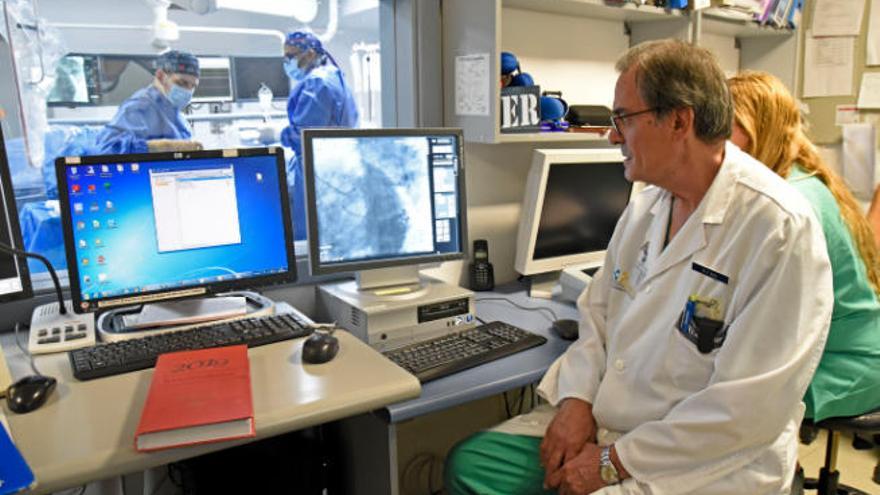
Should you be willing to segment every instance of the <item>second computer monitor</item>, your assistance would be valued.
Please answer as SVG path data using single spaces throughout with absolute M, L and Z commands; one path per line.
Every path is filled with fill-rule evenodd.
M 6 153 L 2 129 L 0 129 L 0 242 L 6 246 L 25 251 L 18 220 L 18 213 L 12 185 L 10 169 Z M 32 288 L 27 263 L 20 257 L 3 252 L 0 255 L 0 302 L 29 298 L 32 294 Z
M 517 241 L 515 268 L 522 275 L 534 275 L 559 271 L 569 266 L 590 263 L 601 264 L 618 219 L 627 205 L 633 190 L 632 184 L 624 178 L 623 157 L 618 149 L 547 149 L 535 151 L 527 183 Z
M 378 269 L 406 267 L 417 273 L 418 264 L 463 258 L 466 244 L 466 203 L 465 198 L 461 131 L 456 129 L 316 129 L 303 132 L 304 167 L 306 179 L 310 259 L 312 274 L 357 271 L 361 273 Z M 387 285 L 394 285 L 389 278 Z

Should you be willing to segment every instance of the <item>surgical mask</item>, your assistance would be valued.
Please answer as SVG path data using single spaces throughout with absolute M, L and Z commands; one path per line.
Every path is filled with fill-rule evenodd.
M 297 82 L 305 78 L 307 72 L 298 66 L 298 60 L 294 57 L 284 61 L 284 70 L 293 82 Z
M 166 96 L 173 106 L 179 109 L 182 109 L 190 103 L 193 95 L 193 90 L 189 90 L 172 83 L 171 87 Z

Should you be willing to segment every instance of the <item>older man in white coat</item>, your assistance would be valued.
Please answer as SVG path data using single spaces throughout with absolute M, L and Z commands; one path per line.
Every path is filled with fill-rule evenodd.
M 634 46 L 619 61 L 610 142 L 622 146 L 626 178 L 652 184 L 633 200 L 618 223 L 602 270 L 577 303 L 581 312 L 580 338 L 550 367 L 538 390 L 551 405 L 465 440 L 448 456 L 446 479 L 449 493 L 536 493 L 555 489 L 561 494 L 770 494 L 788 493 L 795 468 L 798 426 L 804 412 L 801 399 L 819 360 L 829 325 L 833 295 L 830 269 L 821 228 L 805 200 L 784 181 L 730 143 L 732 107 L 722 71 L 709 51 L 678 41 L 666 40 Z

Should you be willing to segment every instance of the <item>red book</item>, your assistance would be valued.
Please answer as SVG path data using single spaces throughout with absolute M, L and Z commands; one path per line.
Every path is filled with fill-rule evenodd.
M 247 345 L 232 346 L 171 353 L 160 355 L 157 361 L 150 387 L 135 436 L 135 449 L 142 452 L 255 436 Z

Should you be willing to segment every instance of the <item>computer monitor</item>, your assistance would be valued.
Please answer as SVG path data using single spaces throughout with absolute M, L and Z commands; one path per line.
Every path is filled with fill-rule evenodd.
M 234 57 L 233 62 L 235 96 L 237 101 L 256 101 L 261 84 L 265 84 L 272 90 L 274 99 L 287 99 L 290 91 L 290 80 L 285 71 L 280 57 Z
M 296 280 L 291 224 L 283 153 L 280 148 L 253 149 L 58 158 L 56 166 L 69 277 L 74 308 L 78 312 L 204 295 L 241 288 Z
M 466 204 L 464 180 L 463 145 L 461 129 L 311 129 L 303 131 L 303 148 L 310 262 L 313 275 L 357 271 L 360 289 L 415 284 L 419 283 L 418 264 L 463 258 L 466 246 Z
M 533 294 L 537 285 L 544 282 L 554 285 L 560 271 L 572 265 L 601 265 L 606 249 L 618 220 L 627 205 L 634 190 L 633 185 L 624 177 L 623 157 L 619 149 L 539 149 L 534 151 L 532 165 L 528 176 L 518 231 L 515 268 L 520 274 L 532 276 Z
M 200 70 L 199 83 L 193 94 L 192 102 L 224 102 L 233 100 L 233 94 L 231 76 L 231 66 L 229 57 L 198 57 Z
M 8 162 L 2 128 L 0 128 L 0 201 L 0 243 L 16 249 L 25 250 L 18 220 L 18 214 L 11 179 L 10 167 Z M 32 297 L 32 288 L 27 263 L 18 257 L 5 253 L 0 253 L 0 302 L 4 302 Z
M 47 97 L 47 105 L 52 106 L 68 106 L 72 107 L 84 105 L 94 105 L 100 101 L 100 93 L 99 84 L 100 78 L 98 56 L 92 55 L 68 54 L 59 61 L 55 69 L 55 82 Z

